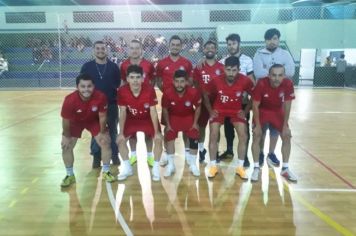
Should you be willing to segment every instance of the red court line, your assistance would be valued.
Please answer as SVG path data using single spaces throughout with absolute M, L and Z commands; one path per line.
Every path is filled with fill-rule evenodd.
M 326 164 L 320 159 L 314 155 L 298 143 L 294 141 L 293 141 L 298 147 L 306 153 L 312 158 L 324 167 L 343 182 L 351 188 L 354 189 L 356 189 L 356 186 L 355 186 L 343 177 L 340 175 L 334 170 Z

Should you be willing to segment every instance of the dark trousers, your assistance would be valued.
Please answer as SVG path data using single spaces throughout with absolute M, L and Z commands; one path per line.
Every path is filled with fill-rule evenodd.
M 118 158 L 118 147 L 116 143 L 117 132 L 118 116 L 118 106 L 115 104 L 109 104 L 108 106 L 107 117 L 107 121 L 109 132 L 109 134 L 111 139 L 112 159 L 113 160 L 117 160 Z M 91 154 L 97 156 L 101 156 L 101 151 L 99 146 L 95 140 L 96 139 L 92 138 L 91 143 Z
M 231 124 L 230 119 L 228 116 L 224 121 L 224 129 L 227 146 L 227 149 L 230 149 L 232 152 L 233 150 L 233 143 L 235 136 L 235 130 L 232 123 Z M 246 117 L 247 123 L 247 141 L 246 152 L 245 156 L 247 157 L 247 153 L 250 139 L 250 127 L 249 123 L 250 119 L 250 113 L 248 113 Z M 245 109 L 246 105 L 245 103 L 243 106 L 243 109 Z

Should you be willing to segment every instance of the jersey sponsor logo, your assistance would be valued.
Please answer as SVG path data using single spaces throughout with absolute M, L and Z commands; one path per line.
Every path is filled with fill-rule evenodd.
M 229 100 L 229 96 L 221 95 L 220 98 L 221 102 L 224 103 L 228 102 Z
M 128 105 L 128 109 L 131 114 L 135 116 L 136 114 L 137 116 L 138 110 L 133 108 L 132 108 L 129 106 Z
M 210 75 L 206 74 L 204 74 L 203 76 L 202 74 L 202 79 L 205 84 L 208 84 L 210 80 Z
M 144 106 L 145 109 L 148 109 L 150 107 L 149 104 L 150 103 L 145 103 Z
M 98 109 L 98 107 L 96 106 L 92 106 L 91 110 L 94 112 L 96 112 Z
M 191 102 L 190 101 L 186 101 L 185 104 L 185 106 L 190 107 L 191 106 Z

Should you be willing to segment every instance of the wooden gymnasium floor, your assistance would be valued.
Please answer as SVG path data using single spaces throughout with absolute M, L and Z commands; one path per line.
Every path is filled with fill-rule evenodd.
M 203 174 L 198 178 L 192 177 L 184 163 L 182 154 L 183 146 L 180 138 L 177 142 L 176 174 L 171 178 L 162 180 L 158 183 L 151 183 L 148 167 L 144 160 L 145 149 L 140 135 L 138 169 L 133 176 L 126 181 L 107 184 L 101 180 L 100 171 L 92 170 L 89 152 L 89 134 L 85 133 L 75 149 L 75 171 L 78 182 L 66 191 L 61 191 L 59 184 L 65 173 L 61 158 L 60 140 L 61 134 L 60 106 L 63 98 L 70 91 L 0 91 L 0 174 L 0 235 L 171 235 L 356 235 L 356 92 L 351 90 L 305 89 L 296 89 L 297 98 L 293 105 L 290 124 L 293 135 L 291 160 L 290 165 L 299 178 L 298 184 L 290 184 L 281 179 L 278 168 L 270 169 L 264 165 L 262 179 L 259 183 L 243 182 L 233 174 L 232 162 L 222 162 L 221 171 L 213 181 L 204 176 L 204 165 L 200 167 Z M 221 151 L 225 149 L 224 141 L 220 146 Z

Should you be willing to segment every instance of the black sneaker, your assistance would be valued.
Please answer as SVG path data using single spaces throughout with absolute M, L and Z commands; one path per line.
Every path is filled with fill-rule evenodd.
M 226 150 L 224 153 L 219 156 L 220 161 L 221 160 L 226 159 L 232 159 L 234 157 L 234 153 L 230 150 Z
M 199 151 L 199 162 L 202 163 L 203 163 L 205 159 L 205 155 L 207 151 L 206 151 L 205 147 L 203 151 Z
M 120 163 L 120 159 L 117 157 L 113 157 L 111 158 L 112 160 L 112 164 L 114 165 L 118 165 L 119 167 Z
M 93 169 L 100 168 L 101 166 L 101 157 L 100 153 L 97 153 L 93 155 L 93 160 L 92 167 Z
M 267 162 L 269 166 L 272 166 L 279 167 L 280 165 L 280 161 L 279 161 L 274 153 L 270 153 L 269 155 L 268 153 Z
M 216 163 L 218 163 L 222 160 L 220 160 L 219 152 L 217 152 L 216 155 Z
M 262 168 L 264 164 L 264 156 L 263 152 L 260 152 L 259 157 L 259 164 L 260 168 Z
M 249 168 L 250 167 L 250 163 L 248 157 L 246 156 L 244 160 L 243 166 L 246 168 Z

